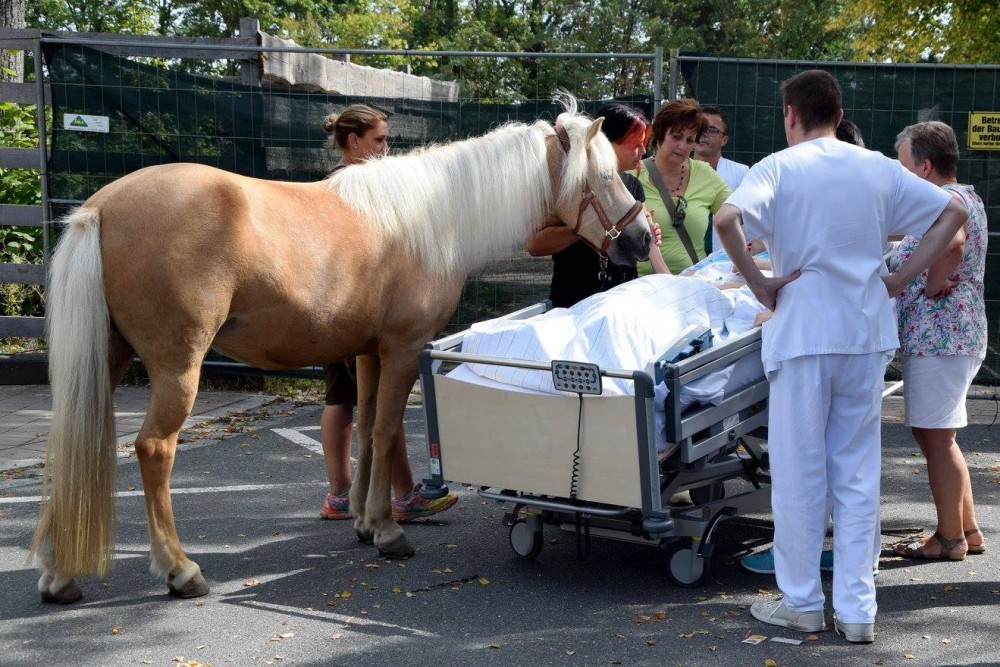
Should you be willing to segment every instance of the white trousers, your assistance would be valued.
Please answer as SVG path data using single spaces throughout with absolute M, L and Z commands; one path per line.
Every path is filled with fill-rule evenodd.
M 833 607 L 842 623 L 873 623 L 877 609 L 872 564 L 876 562 L 879 516 L 881 430 L 880 426 L 881 396 L 886 356 L 881 353 L 852 355 L 836 354 L 806 356 L 784 361 L 770 382 L 768 445 L 772 480 L 772 505 L 775 527 L 774 551 L 777 582 L 785 597 L 785 607 L 797 612 L 823 610 L 824 602 L 819 566 L 828 515 L 827 503 L 828 493 L 833 505 L 834 549 Z

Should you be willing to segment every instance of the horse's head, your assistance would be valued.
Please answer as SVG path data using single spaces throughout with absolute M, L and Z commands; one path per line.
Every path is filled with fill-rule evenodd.
M 632 197 L 618 174 L 615 153 L 608 139 L 600 130 L 603 119 L 592 120 L 575 114 L 575 103 L 567 112 L 559 116 L 549 150 L 554 179 L 557 184 L 555 214 L 590 245 L 607 256 L 613 263 L 632 264 L 649 256 L 652 238 L 641 204 Z M 561 164 L 561 170 L 557 171 L 557 164 Z

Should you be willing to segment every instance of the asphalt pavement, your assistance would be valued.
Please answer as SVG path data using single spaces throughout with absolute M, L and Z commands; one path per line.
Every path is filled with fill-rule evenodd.
M 116 566 L 104 582 L 92 576 L 80 581 L 85 599 L 67 607 L 39 604 L 36 571 L 24 562 L 39 510 L 40 472 L 37 467 L 12 468 L 0 475 L 0 665 L 393 665 L 766 665 L 982 665 L 1000 665 L 1000 509 L 1000 454 L 996 442 L 996 402 L 974 399 L 970 404 L 973 423 L 960 436 L 973 478 L 980 523 L 989 543 L 988 553 L 957 562 L 908 562 L 883 553 L 877 580 L 879 611 L 874 645 L 850 645 L 831 631 L 809 635 L 765 625 L 748 616 L 750 603 L 778 594 L 773 577 L 745 572 L 738 557 L 767 545 L 773 528 L 768 515 L 738 517 L 719 526 L 710 577 L 698 589 L 672 585 L 663 552 L 656 547 L 594 538 L 588 558 L 579 560 L 574 535 L 547 526 L 542 554 L 530 562 L 513 555 L 502 519 L 506 508 L 458 484 L 459 503 L 443 515 L 404 526 L 418 555 L 399 563 L 379 559 L 373 547 L 356 541 L 350 522 L 321 520 L 318 514 L 325 490 L 324 469 L 317 443 L 320 405 L 276 402 L 232 420 L 205 424 L 180 447 L 172 482 L 178 531 L 188 554 L 199 563 L 213 590 L 207 597 L 189 600 L 169 598 L 164 584 L 149 574 L 148 535 L 137 467 L 126 451 L 120 461 Z M 885 401 L 883 469 L 883 539 L 886 544 L 934 525 L 924 463 L 907 430 L 899 424 L 899 399 Z M 410 458 L 417 476 L 427 472 L 422 408 L 412 405 L 405 416 Z M 761 644 L 744 643 L 748 633 L 768 636 Z M 830 574 L 823 574 L 829 596 Z

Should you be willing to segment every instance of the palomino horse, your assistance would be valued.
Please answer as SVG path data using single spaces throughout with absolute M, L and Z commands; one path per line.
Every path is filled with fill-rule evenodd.
M 350 497 L 358 538 L 373 541 L 382 555 L 398 559 L 415 553 L 390 513 L 390 466 L 408 395 L 416 379 L 418 351 L 443 328 L 456 306 L 467 275 L 491 259 L 507 255 L 553 214 L 615 262 L 632 262 L 648 253 L 651 237 L 640 208 L 616 174 L 616 155 L 596 122 L 579 115 L 571 97 L 556 123 L 509 124 L 481 137 L 353 166 L 320 183 L 300 184 L 257 180 L 190 163 L 143 168 L 104 187 L 70 215 L 53 260 L 48 298 L 48 335 L 54 415 L 46 462 L 46 499 L 31 550 L 43 570 L 39 584 L 42 600 L 67 604 L 83 596 L 73 577 L 108 571 L 113 556 L 115 443 L 112 391 L 136 353 L 150 375 L 151 401 L 135 445 L 145 494 L 154 575 L 164 577 L 171 594 L 189 598 L 209 592 L 198 565 L 186 556 L 176 534 L 169 485 L 179 430 L 193 406 L 203 357 L 210 348 L 264 369 L 293 368 L 358 356 L 359 467 Z

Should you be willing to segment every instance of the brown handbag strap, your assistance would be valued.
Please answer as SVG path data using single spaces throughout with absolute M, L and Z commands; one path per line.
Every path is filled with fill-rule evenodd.
M 650 176 L 650 180 L 657 189 L 667 209 L 672 225 L 686 250 L 692 262 L 696 264 L 699 260 L 691 238 L 682 220 L 678 221 L 677 216 L 677 210 L 669 193 L 652 158 L 646 158 L 642 162 Z

